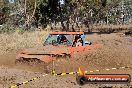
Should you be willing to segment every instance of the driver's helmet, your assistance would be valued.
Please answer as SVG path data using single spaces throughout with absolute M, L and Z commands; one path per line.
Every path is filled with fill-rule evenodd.
M 67 38 L 62 34 L 58 35 L 57 36 L 57 41 L 60 45 L 60 43 L 66 42 Z
M 76 35 L 75 38 L 75 40 L 77 40 L 81 38 L 81 35 Z

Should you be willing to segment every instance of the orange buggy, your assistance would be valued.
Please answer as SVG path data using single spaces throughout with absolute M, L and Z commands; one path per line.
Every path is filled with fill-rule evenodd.
M 43 42 L 43 47 L 39 47 L 26 49 L 19 51 L 19 52 L 16 58 L 18 60 L 26 60 L 35 59 L 46 62 L 47 63 L 57 59 L 57 58 L 61 57 L 65 57 L 69 56 L 67 57 L 73 58 L 76 52 L 77 54 L 81 52 L 83 53 L 84 52 L 88 52 L 86 51 L 93 48 L 97 48 L 100 47 L 100 44 L 93 44 L 90 42 L 85 42 L 85 36 L 84 32 L 50 32 L 48 36 L 47 37 Z

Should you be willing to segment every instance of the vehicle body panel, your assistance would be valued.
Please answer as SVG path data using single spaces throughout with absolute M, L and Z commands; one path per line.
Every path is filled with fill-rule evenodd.
M 50 32 L 48 36 L 45 40 L 44 42 L 44 46 L 43 47 L 39 47 L 33 48 L 25 49 L 19 52 L 16 58 L 16 59 L 23 58 L 28 58 L 26 59 L 33 58 L 38 59 L 47 63 L 57 59 L 58 57 L 69 56 L 71 58 L 73 58 L 75 54 L 81 55 L 83 53 L 85 54 L 86 53 L 92 49 L 94 48 L 98 48 L 102 46 L 99 44 L 86 45 L 84 44 L 85 40 L 85 36 L 83 32 Z M 76 35 L 81 35 L 82 40 L 83 42 L 82 46 L 74 47 L 72 47 L 72 45 L 73 39 L 71 38 Z M 57 40 L 57 36 L 61 34 L 61 35 L 65 35 L 67 39 L 68 43 L 67 41 L 66 44 L 61 44 L 53 45 L 51 44 L 53 40 L 58 41 Z M 53 36 L 53 39 L 52 38 Z

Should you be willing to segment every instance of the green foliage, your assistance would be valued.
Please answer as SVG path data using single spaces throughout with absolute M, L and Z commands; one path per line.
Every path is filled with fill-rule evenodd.
M 26 32 L 34 32 L 35 30 L 35 28 L 31 28 L 33 27 L 30 28 L 26 30 L 22 28 L 19 28 L 18 31 L 19 34 L 22 34 Z
M 6 24 L 2 25 L 0 27 L 0 33 L 11 33 L 15 32 L 15 28 L 10 25 Z
M 79 22 L 85 23 L 86 26 L 89 24 L 87 23 L 92 24 L 97 23 L 100 21 L 105 21 L 106 23 L 106 19 L 110 24 L 116 24 L 117 22 L 116 18 L 120 16 L 120 11 L 121 13 L 120 9 L 118 14 L 117 15 L 117 11 L 111 13 L 116 13 L 116 14 L 109 16 L 109 14 L 111 11 L 111 9 L 116 8 L 119 6 L 121 6 L 121 1 L 124 1 L 124 3 L 129 13 L 131 13 L 132 9 L 131 6 L 127 6 L 130 5 L 132 2 L 132 0 L 93 0 L 65 0 L 65 4 L 63 5 L 58 4 L 59 0 L 26 0 L 21 0 L 19 4 L 17 1 L 14 5 L 3 1 L 5 1 L 6 0 L 1 0 L 0 7 L 2 7 L 0 11 L 5 14 L 4 15 L 3 17 L 0 17 L 0 20 L 3 19 L 0 22 L 1 24 L 3 23 L 7 23 L 12 24 L 15 26 L 19 27 L 20 25 L 24 27 L 25 23 L 28 18 L 29 15 L 30 22 L 29 20 L 29 25 L 32 26 L 32 15 L 34 15 L 33 21 L 34 19 L 35 21 L 35 23 L 40 26 L 45 27 L 49 24 L 55 22 L 59 22 L 63 23 L 64 21 L 68 23 L 66 25 L 74 25 L 71 23 L 68 24 L 71 17 L 72 21 L 72 22 L 77 23 L 76 19 L 80 18 L 79 19 Z M 29 28 L 29 30 L 30 30 L 32 31 L 33 30 Z M 26 7 L 25 5 L 25 1 L 26 1 Z M 23 29 L 20 31 L 24 31 Z M 9 15 L 12 14 L 13 12 L 13 15 Z M 26 13 L 25 11 L 26 8 Z M 65 24 L 60 24 L 63 25 Z M 132 14 L 131 15 L 132 17 Z
M 6 6 L 2 8 L 2 12 L 4 13 L 8 13 L 9 15 L 10 11 L 10 7 Z

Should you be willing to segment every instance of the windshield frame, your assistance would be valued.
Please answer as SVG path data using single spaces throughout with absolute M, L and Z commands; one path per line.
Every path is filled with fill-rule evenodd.
M 60 35 L 64 35 L 66 37 L 67 41 L 67 43 L 63 44 L 56 43 L 59 45 L 72 46 L 73 41 L 74 39 L 74 35 L 64 34 L 59 34 Z M 47 42 L 49 39 L 50 38 L 53 36 L 57 37 L 55 38 L 56 42 L 57 42 L 57 40 L 58 34 L 49 34 L 48 35 L 44 40 L 43 44 L 44 46 L 47 45 L 52 45 L 52 43 L 49 43 Z M 50 42 L 54 40 L 55 39 L 52 40 Z

